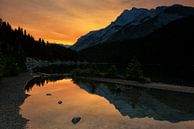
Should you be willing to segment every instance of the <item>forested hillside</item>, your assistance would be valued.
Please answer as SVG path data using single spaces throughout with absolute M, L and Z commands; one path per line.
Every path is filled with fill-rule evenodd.
M 51 44 L 47 42 L 46 43 L 43 39 L 35 40 L 32 35 L 28 34 L 23 28 L 19 27 L 17 29 L 13 29 L 9 23 L 5 22 L 2 20 L 0 20 L 0 74 L 3 75 L 15 74 L 19 72 L 20 71 L 25 70 L 25 65 L 26 57 L 37 58 L 35 59 L 52 60 L 61 60 L 65 61 L 68 60 L 75 61 L 77 58 L 76 52 L 72 51 L 72 50 L 57 44 Z

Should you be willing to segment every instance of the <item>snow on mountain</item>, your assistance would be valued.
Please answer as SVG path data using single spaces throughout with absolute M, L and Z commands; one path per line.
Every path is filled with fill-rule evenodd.
M 89 33 L 84 36 L 82 36 L 72 48 L 76 50 L 81 50 L 87 47 L 89 47 L 95 45 L 100 42 L 101 43 L 107 40 L 111 35 L 119 30 L 125 25 L 129 23 L 138 24 L 143 19 L 149 16 L 150 15 L 150 11 L 146 9 L 140 9 L 134 8 L 131 10 L 124 10 L 122 14 L 117 18 L 115 22 L 113 22 L 107 27 L 103 29 L 96 31 L 89 32 Z
M 183 5 L 173 5 L 173 6 L 166 7 L 168 6 L 162 6 L 158 7 L 155 9 L 150 9 L 150 10 L 142 8 L 133 8 L 130 10 L 124 10 L 122 14 L 113 22 L 108 26 L 107 27 L 100 30 L 90 32 L 84 36 L 78 39 L 78 41 L 71 48 L 75 50 L 79 51 L 84 49 L 107 41 L 110 40 L 125 38 L 138 38 L 139 35 L 140 37 L 152 32 L 152 31 L 161 27 L 173 21 L 188 15 L 194 14 L 194 8 L 182 6 Z

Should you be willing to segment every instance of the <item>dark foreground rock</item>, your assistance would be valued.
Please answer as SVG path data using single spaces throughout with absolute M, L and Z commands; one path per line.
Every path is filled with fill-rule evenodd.
M 24 129 L 27 122 L 27 120 L 20 115 L 19 112 L 20 108 L 19 108 L 22 104 L 27 96 L 25 93 L 24 89 L 26 84 L 32 77 L 29 73 L 24 73 L 14 77 L 2 78 L 0 81 L 0 129 Z
M 52 94 L 50 93 L 45 94 L 48 96 L 52 96 Z
M 62 104 L 63 102 L 62 101 L 58 101 L 58 104 Z
M 82 117 L 74 117 L 72 120 L 73 125 L 74 124 L 78 124 L 80 122 L 81 118 Z

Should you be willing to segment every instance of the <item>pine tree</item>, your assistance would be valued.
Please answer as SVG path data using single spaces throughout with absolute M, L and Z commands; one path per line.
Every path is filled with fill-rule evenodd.
M 108 76 L 112 77 L 116 77 L 118 73 L 117 69 L 115 65 L 112 65 L 108 70 Z
M 126 70 L 126 75 L 127 79 L 137 80 L 141 80 L 139 79 L 143 78 L 143 70 L 141 68 L 141 64 L 137 59 L 136 57 L 133 57 L 131 61 L 128 65 L 127 69 Z

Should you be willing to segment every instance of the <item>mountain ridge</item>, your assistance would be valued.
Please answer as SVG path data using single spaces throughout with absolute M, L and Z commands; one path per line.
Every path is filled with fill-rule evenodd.
M 194 15 L 194 8 L 186 6 L 180 5 L 174 4 L 176 5 L 168 6 L 161 6 L 157 7 L 154 9 L 134 8 L 130 10 L 124 10 L 121 14 L 121 15 L 117 17 L 117 19 L 108 26 L 100 30 L 90 32 L 79 39 L 78 40 L 71 48 L 77 51 L 80 51 L 89 47 L 90 47 L 109 41 L 113 41 L 127 39 L 133 39 L 146 36 L 155 30 L 158 29 L 167 24 L 178 19 L 191 15 Z
M 142 64 L 158 64 L 177 65 L 181 64 L 182 65 L 194 65 L 194 60 L 193 62 L 192 57 L 194 49 L 192 48 L 194 39 L 193 37 L 194 29 L 194 15 L 176 20 L 168 24 L 161 28 L 156 30 L 147 36 L 142 38 L 126 40 L 120 41 L 108 42 L 87 48 L 79 52 L 83 60 L 87 60 L 93 62 L 101 62 L 120 63 L 124 64 L 129 62 L 133 56 L 136 56 Z

